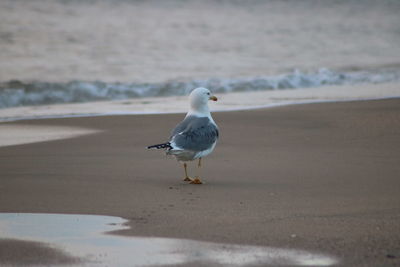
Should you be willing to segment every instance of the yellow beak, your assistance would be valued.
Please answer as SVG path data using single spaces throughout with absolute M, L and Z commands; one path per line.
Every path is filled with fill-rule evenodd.
M 219 99 L 215 96 L 210 96 L 209 100 L 216 101 Z

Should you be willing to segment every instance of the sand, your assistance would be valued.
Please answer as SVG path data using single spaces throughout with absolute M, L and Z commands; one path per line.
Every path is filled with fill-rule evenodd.
M 23 144 L 42 142 L 53 140 L 55 140 L 71 138 L 87 134 L 92 134 L 98 131 L 84 128 L 71 127 L 49 126 L 42 126 L 26 125 L 20 124 L 18 125 L 0 125 L 0 147 L 5 146 L 9 146 Z
M 156 151 L 146 151 L 145 146 L 165 140 L 171 128 L 182 118 L 182 114 L 129 116 L 114 116 L 36 120 L 4 123 L 3 125 L 17 125 L 77 127 L 96 129 L 98 133 L 62 140 L 4 147 L 0 148 L 1 161 L 0 212 L 80 213 L 120 216 L 129 220 L 130 229 L 117 232 L 122 235 L 186 238 L 214 242 L 268 246 L 301 249 L 325 253 L 339 258 L 343 266 L 394 266 L 400 264 L 400 225 L 399 163 L 400 155 L 400 99 L 299 105 L 247 111 L 217 112 L 214 116 L 221 129 L 221 139 L 214 153 L 204 160 L 203 179 L 206 184 L 199 186 L 189 185 L 181 181 L 184 172 L 175 160 L 167 158 Z
M 42 266 L 67 265 L 82 264 L 81 260 L 64 253 L 62 250 L 50 247 L 48 244 L 38 242 L 30 241 L 26 241 L 14 239 L 0 239 L 0 264 L 4 266 L 33 266 L 31 265 Z M 21 255 L 25 255 L 22 258 Z M 14 252 L 18 251 L 18 253 Z

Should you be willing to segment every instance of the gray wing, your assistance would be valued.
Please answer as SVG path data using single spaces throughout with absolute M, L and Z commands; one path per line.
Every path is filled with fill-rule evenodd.
M 199 151 L 207 150 L 217 141 L 219 134 L 217 126 L 210 121 L 207 117 L 201 117 L 189 116 L 184 119 L 181 123 L 176 126 L 172 133 L 171 139 L 177 146 L 186 150 Z

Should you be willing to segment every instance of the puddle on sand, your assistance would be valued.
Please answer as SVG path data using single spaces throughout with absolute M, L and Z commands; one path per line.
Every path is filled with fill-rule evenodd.
M 236 245 L 206 242 L 182 239 L 143 237 L 127 237 L 105 234 L 105 232 L 127 228 L 122 224 L 127 221 L 119 217 L 86 215 L 42 214 L 21 213 L 0 213 L 0 239 L 4 238 L 33 241 L 44 242 L 73 256 L 84 259 L 78 265 L 83 266 L 158 266 L 180 264 L 195 265 L 199 263 L 206 265 L 239 266 L 291 265 L 306 266 L 328 266 L 338 262 L 332 257 L 300 250 L 255 246 Z

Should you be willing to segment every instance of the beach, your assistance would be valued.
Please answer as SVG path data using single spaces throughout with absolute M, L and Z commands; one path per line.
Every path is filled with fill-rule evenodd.
M 398 1 L 285 0 L 247 1 L 225 0 L 188 1 L 84 0 L 2 0 L 0 7 L 0 266 L 155 266 L 277 266 L 400 266 L 400 260 L 400 45 L 400 5 Z M 181 164 L 159 151 L 147 150 L 147 146 L 167 141 L 172 128 L 182 120 L 188 108 L 187 96 L 195 87 L 207 87 L 219 98 L 209 106 L 220 129 L 220 137 L 214 152 L 202 161 L 202 185 L 186 184 Z M 78 229 L 67 249 L 66 231 Z M 56 240 L 29 236 L 29 230 L 35 234 L 53 235 Z M 191 161 L 188 174 L 194 175 L 196 163 Z M 105 250 L 92 250 L 91 241 Z M 78 239 L 87 236 L 95 240 Z
M 175 123 L 181 119 L 183 114 L 116 116 L 31 120 L 3 123 L 2 125 L 55 126 L 95 129 L 96 133 L 69 139 L 4 147 L 0 148 L 2 176 L 0 206 L 1 212 L 19 212 L 114 215 L 128 219 L 130 228 L 115 232 L 116 235 L 170 237 L 219 242 L 295 248 L 328 253 L 338 257 L 342 266 L 394 266 L 399 264 L 399 196 L 398 192 L 400 112 L 398 99 L 298 105 L 235 112 L 216 112 L 213 116 L 220 127 L 221 138 L 215 152 L 204 160 L 203 171 L 204 186 L 189 185 L 182 181 L 183 169 L 177 162 L 155 151 L 147 151 L 145 146 L 164 140 Z

